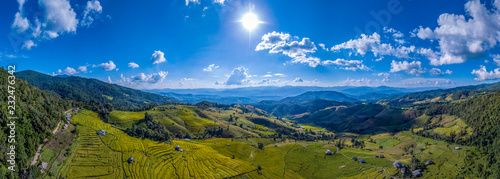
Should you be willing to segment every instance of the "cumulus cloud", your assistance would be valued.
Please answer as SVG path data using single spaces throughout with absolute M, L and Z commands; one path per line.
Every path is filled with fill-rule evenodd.
M 164 53 L 160 51 L 155 51 L 152 55 L 151 60 L 152 58 L 152 63 L 154 64 L 158 64 L 166 61 L 165 56 L 164 58 Z
M 93 22 L 95 17 L 97 19 L 102 12 L 102 6 L 101 6 L 99 1 L 95 0 L 91 0 L 93 1 L 88 1 L 85 8 L 82 19 L 79 23 L 83 26 L 90 26 Z
M 131 63 L 128 63 L 128 67 L 133 68 L 139 68 L 139 65 L 133 62 L 129 62 Z
M 215 64 L 212 64 L 210 65 L 206 68 L 203 69 L 203 71 L 210 72 L 218 68 L 219 68 L 219 66 L 215 66 Z
M 95 65 L 92 67 L 97 67 L 101 68 L 106 71 L 110 71 L 115 69 L 116 67 L 116 65 L 112 62 L 114 61 L 110 61 L 106 63 L 102 63 L 96 66 Z
M 327 60 L 322 62 L 323 65 L 330 65 L 347 66 L 341 68 L 347 70 L 351 70 L 355 71 L 358 70 L 358 69 L 367 71 L 372 70 L 363 64 L 361 63 L 364 61 L 356 60 L 350 60 L 340 59 L 340 58 L 333 61 L 331 60 Z
M 26 40 L 22 47 L 23 48 L 29 50 L 33 47 L 35 47 L 38 45 L 36 44 L 31 40 L 27 40 L 27 42 Z
M 234 68 L 233 70 L 228 78 L 225 83 L 227 85 L 241 85 L 248 84 L 250 75 L 247 73 L 247 69 L 245 67 L 241 66 L 242 67 Z
M 445 74 L 449 74 L 449 75 L 453 74 L 453 72 L 449 70 L 447 70 L 444 72 L 437 68 L 431 68 L 433 69 L 429 70 L 429 74 L 432 76 L 444 76 Z
M 396 62 L 398 61 L 393 60 L 391 64 L 391 68 L 390 72 L 395 72 L 404 71 L 408 74 L 414 75 L 418 76 L 424 73 L 425 73 L 425 68 L 424 70 L 421 66 L 421 62 L 419 61 L 414 61 L 410 62 L 406 61 Z
M 287 33 L 280 32 L 280 33 L 274 31 L 263 35 L 262 40 L 257 46 L 255 50 L 258 51 L 265 50 L 269 50 L 269 53 L 281 53 L 288 56 L 292 58 L 291 63 L 302 63 L 307 64 L 312 67 L 317 67 L 320 63 L 320 58 L 307 56 L 310 53 L 314 53 L 317 49 L 314 43 L 308 38 L 304 38 L 300 41 L 296 41 L 291 39 L 291 35 Z
M 200 4 L 200 1 L 198 0 L 185 0 L 185 5 L 188 6 L 190 2 L 191 3 L 196 4 Z
M 488 72 L 485 66 L 481 65 L 480 68 L 481 69 L 475 69 L 470 73 L 472 74 L 476 76 L 478 76 L 473 80 L 480 81 L 496 79 L 500 78 L 500 68 L 495 69 L 492 71 Z
M 273 31 L 273 32 L 265 34 L 262 37 L 262 42 L 260 42 L 257 46 L 255 50 L 257 51 L 270 49 L 274 47 L 275 46 L 280 45 L 286 43 L 286 41 L 290 39 L 290 34 L 281 32 L 280 33 Z
M 295 79 L 292 81 L 296 83 L 301 83 L 305 81 L 301 78 L 299 77 Z
M 130 77 L 133 82 L 137 82 L 141 83 L 145 82 L 150 83 L 157 83 L 161 82 L 165 79 L 168 74 L 168 72 L 166 71 L 159 71 L 158 73 L 154 73 L 147 75 L 144 73 L 139 73 L 138 75 Z
M 22 16 L 20 12 L 17 12 L 15 15 L 14 21 L 11 27 L 14 30 L 18 33 L 21 33 L 27 30 L 28 29 L 30 25 L 27 18 Z
M 23 33 L 22 39 L 24 43 L 21 48 L 29 50 L 38 43 L 44 40 L 48 40 L 56 38 L 63 34 L 76 33 L 78 26 L 88 26 L 102 11 L 99 1 L 93 0 L 88 2 L 82 14 L 83 19 L 78 20 L 75 11 L 71 6 L 69 0 L 38 0 L 38 9 L 41 9 L 40 17 L 35 13 L 32 23 L 24 16 L 28 16 L 23 11 L 23 6 L 26 0 L 18 0 L 19 6 L 19 11 L 15 14 L 13 23 L 11 24 L 12 32 L 17 33 Z
M 73 75 L 78 73 L 78 71 L 73 68 L 69 67 L 68 67 L 62 72 L 66 75 Z
M 68 0 L 39 0 L 40 7 L 44 10 L 45 16 L 45 22 L 42 22 L 42 27 L 44 27 L 43 31 L 45 32 L 46 37 L 50 38 L 54 38 L 58 36 L 63 33 L 76 32 L 78 21 L 76 18 L 76 14 L 70 4 Z
M 85 72 L 86 74 L 87 70 L 87 66 L 79 66 L 77 70 L 80 72 Z
M 499 35 L 500 27 L 500 4 L 497 0 L 492 6 L 492 9 L 488 9 L 485 4 L 481 4 L 480 0 L 473 0 L 467 2 L 465 5 L 465 11 L 468 16 L 447 13 L 441 14 L 437 21 L 439 26 L 432 30 L 426 26 L 426 28 L 420 27 L 415 30 L 419 38 L 423 39 L 438 40 L 440 52 L 438 58 L 434 59 L 430 59 L 432 65 L 436 66 L 450 64 L 462 63 L 469 59 L 484 56 L 486 51 L 495 47 L 500 41 Z
M 376 31 L 374 34 L 368 36 L 364 34 L 361 34 L 361 38 L 356 39 L 352 39 L 343 43 L 334 46 L 329 50 L 337 52 L 343 49 L 348 49 L 355 50 L 358 55 L 364 56 L 367 52 L 371 51 L 375 56 L 382 55 L 390 55 L 394 56 L 398 58 L 409 58 L 409 53 L 416 51 L 415 50 L 415 46 L 405 47 L 407 46 L 399 46 L 395 48 L 390 44 L 386 43 L 381 43 L 380 36 Z
M 392 28 L 386 27 L 383 28 L 385 34 L 386 33 L 392 34 L 393 38 L 400 38 L 404 37 L 404 34 L 399 31 L 396 30 Z

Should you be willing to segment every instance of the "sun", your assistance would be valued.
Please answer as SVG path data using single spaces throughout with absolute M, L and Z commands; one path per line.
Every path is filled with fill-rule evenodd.
M 259 21 L 258 16 L 251 12 L 247 12 L 240 21 L 242 23 L 243 27 L 249 31 L 251 31 L 255 29 L 261 21 Z

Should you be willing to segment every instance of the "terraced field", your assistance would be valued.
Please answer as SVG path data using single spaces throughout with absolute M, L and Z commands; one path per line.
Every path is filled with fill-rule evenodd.
M 256 167 L 245 161 L 230 158 L 222 155 L 209 147 L 203 145 L 182 141 L 175 141 L 171 144 L 155 142 L 147 139 L 143 140 L 131 137 L 119 130 L 101 121 L 95 112 L 88 111 L 83 111 L 73 117 L 73 123 L 81 125 L 78 129 L 79 133 L 77 142 L 78 144 L 70 158 L 61 169 L 61 177 L 72 178 L 185 178 L 223 178 L 236 176 L 248 173 L 256 170 Z M 185 152 L 179 152 L 174 150 L 174 145 L 179 145 Z M 106 130 L 106 135 L 97 135 L 96 130 Z M 131 163 L 127 161 L 130 156 L 135 160 Z

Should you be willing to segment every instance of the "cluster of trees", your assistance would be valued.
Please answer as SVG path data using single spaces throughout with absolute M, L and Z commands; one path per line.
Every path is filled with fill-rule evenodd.
M 85 103 L 89 103 L 92 99 L 95 102 L 103 104 L 109 103 L 116 107 L 122 107 L 129 108 L 145 106 L 150 103 L 154 103 L 163 104 L 171 101 L 170 99 L 164 96 L 120 86 L 119 85 L 106 83 L 96 79 L 90 79 L 74 76 L 62 76 L 64 77 L 46 75 L 35 71 L 28 70 L 16 73 L 16 76 L 41 89 L 49 92 L 64 99 L 69 99 Z
M 426 114 L 430 115 L 441 114 L 446 114 L 455 115 L 461 118 L 467 125 L 473 129 L 473 133 L 465 140 L 459 140 L 456 136 L 450 137 L 450 141 L 475 146 L 479 148 L 479 152 L 469 151 L 465 160 L 467 167 L 465 171 L 474 176 L 481 178 L 500 178 L 500 96 L 500 92 L 496 92 L 486 95 L 476 96 L 464 101 L 449 104 L 433 105 L 427 110 Z
M 172 140 L 172 136 L 170 132 L 164 125 L 159 122 L 154 120 L 153 116 L 147 113 L 145 113 L 144 123 L 139 125 L 134 124 L 132 128 L 128 128 L 126 131 L 127 134 L 134 137 L 141 138 L 147 138 L 155 141 L 164 142 L 169 142 Z
M 24 176 L 33 175 L 29 172 L 34 172 L 33 167 L 29 168 L 27 173 L 23 173 L 24 169 L 28 168 L 30 164 L 30 159 L 34 156 L 38 146 L 44 139 L 52 137 L 52 131 L 60 120 L 64 119 L 64 111 L 71 108 L 81 105 L 81 104 L 73 101 L 65 100 L 50 94 L 30 85 L 25 81 L 18 79 L 15 80 L 15 85 L 11 85 L 15 90 L 15 114 L 10 116 L 7 101 L 8 101 L 9 89 L 6 87 L 9 85 L 7 76 L 11 75 L 4 69 L 0 67 L 0 97 L 1 101 L 0 112 L 0 126 L 5 126 L 12 121 L 6 118 L 13 116 L 18 118 L 14 120 L 15 122 L 15 143 L 7 143 L 11 130 L 7 127 L 0 128 L 0 150 L 2 153 L 0 156 L 0 178 L 19 178 L 22 173 Z M 15 172 L 7 171 L 8 157 L 5 153 L 11 145 L 15 145 L 16 160 Z

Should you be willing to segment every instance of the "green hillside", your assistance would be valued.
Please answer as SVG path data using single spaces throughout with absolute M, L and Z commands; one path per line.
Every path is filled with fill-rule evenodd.
M 15 75 L 19 78 L 26 81 L 30 84 L 64 99 L 69 99 L 86 103 L 94 102 L 103 103 L 109 103 L 115 106 L 128 108 L 145 106 L 151 103 L 163 104 L 172 101 L 168 98 L 160 95 L 142 91 L 120 86 L 119 85 L 106 83 L 96 79 L 89 79 L 76 76 L 62 77 L 46 75 L 32 70 L 27 70 L 16 73 Z
M 14 81 L 8 80 L 8 76 L 13 76 L 9 73 L 4 68 L 0 68 L 0 97 L 2 100 L 2 104 L 0 108 L 0 124 L 2 127 L 0 131 L 0 140 L 3 141 L 0 145 L 0 149 L 4 154 L 0 155 L 0 177 L 7 176 L 10 178 L 15 178 L 21 174 L 24 169 L 29 169 L 28 173 L 24 174 L 27 176 L 33 175 L 40 170 L 29 168 L 30 163 L 37 150 L 38 145 L 46 138 L 53 138 L 52 132 L 60 120 L 64 119 L 63 112 L 72 107 L 77 105 L 75 102 L 64 100 L 58 97 L 54 96 L 31 85 L 20 79 L 15 79 Z M 9 151 L 11 145 L 15 147 L 15 162 L 14 173 L 7 168 L 10 167 L 9 156 L 5 154 Z M 13 113 L 10 113 L 10 109 L 7 101 L 15 98 L 15 103 Z M 8 137 L 12 134 L 10 127 L 6 125 L 15 122 L 15 130 L 14 138 Z M 11 120 L 6 117 L 17 117 L 17 119 Z M 13 143 L 8 143 L 8 139 L 14 139 Z M 8 88 L 9 85 L 14 88 Z

